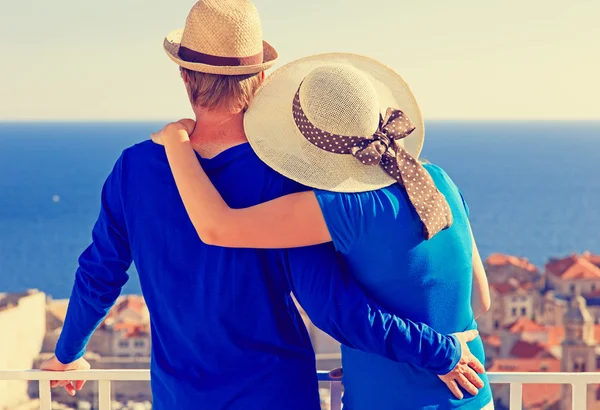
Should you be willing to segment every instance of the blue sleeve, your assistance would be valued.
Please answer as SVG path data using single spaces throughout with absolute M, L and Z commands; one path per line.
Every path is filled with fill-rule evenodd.
M 347 253 L 352 248 L 357 237 L 360 235 L 363 222 L 360 217 L 361 213 L 361 202 L 356 200 L 355 194 L 342 194 L 328 191 L 316 190 L 314 192 L 321 209 L 334 245 L 337 250 L 343 253 Z
M 461 348 L 455 337 L 439 334 L 427 325 L 400 318 L 388 312 L 367 297 L 348 273 L 344 271 L 332 245 L 326 244 L 309 247 L 285 250 L 285 266 L 293 293 L 314 324 L 340 342 L 352 348 L 374 353 L 395 361 L 407 362 L 415 366 L 427 369 L 438 374 L 446 374 L 455 367 L 461 355 Z
M 128 281 L 127 271 L 132 262 L 132 258 L 125 226 L 121 196 L 122 156 L 106 181 L 101 193 L 101 210 L 92 232 L 92 243 L 79 258 L 79 267 L 76 272 L 74 283 L 63 328 L 55 350 L 56 356 L 60 362 L 67 364 L 83 356 L 88 341 L 93 332 L 106 316 L 120 294 L 122 286 Z

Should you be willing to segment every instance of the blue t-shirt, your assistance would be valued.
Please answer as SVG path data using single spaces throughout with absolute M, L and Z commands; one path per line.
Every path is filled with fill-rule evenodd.
M 124 150 L 103 187 L 99 217 L 92 232 L 93 243 L 81 254 L 64 326 L 55 353 L 60 362 L 68 363 L 82 356 L 89 337 L 111 308 L 128 278 L 127 271 L 133 260 L 138 270 L 142 291 L 150 312 L 152 343 L 151 381 L 154 410 L 190 409 L 233 410 L 255 410 L 283 408 L 290 410 L 316 410 L 320 408 L 314 354 L 307 332 L 289 292 L 294 293 L 314 323 L 344 344 L 397 360 L 405 360 L 441 373 L 452 369 L 461 354 L 454 338 L 440 335 L 427 326 L 393 317 L 364 295 L 351 276 L 342 270 L 332 244 L 289 250 L 230 249 L 206 245 L 200 241 L 181 201 L 163 148 L 148 141 Z M 248 207 L 289 193 L 307 189 L 276 173 L 260 161 L 247 143 L 225 151 L 212 159 L 199 159 L 208 175 L 229 205 L 235 208 Z
M 344 255 L 350 270 L 365 292 L 399 316 L 426 323 L 442 333 L 451 333 L 477 328 L 471 305 L 472 275 L 472 241 L 468 225 L 468 208 L 455 184 L 442 169 L 434 165 L 425 165 L 438 188 L 446 197 L 453 213 L 453 225 L 426 242 L 422 237 L 422 225 L 403 188 L 396 184 L 376 191 L 350 194 L 315 191 L 336 249 Z M 491 390 L 485 376 L 486 385 L 475 398 L 466 393 L 464 400 L 457 400 L 435 374 L 406 363 L 395 363 L 384 358 L 342 346 L 345 393 L 344 410 L 448 409 L 480 409 L 492 400 Z M 479 338 L 469 344 L 472 353 L 483 363 L 484 355 L 482 342 Z

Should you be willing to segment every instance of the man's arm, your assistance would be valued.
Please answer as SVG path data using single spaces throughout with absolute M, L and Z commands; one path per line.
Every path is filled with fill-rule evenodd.
M 71 363 L 83 356 L 86 345 L 93 332 L 106 316 L 120 294 L 121 289 L 128 279 L 127 271 L 131 264 L 132 258 L 124 220 L 121 192 L 123 157 L 120 157 L 102 189 L 100 214 L 92 232 L 93 243 L 83 252 L 80 258 L 64 324 L 55 352 L 57 359 L 64 364 Z
M 404 319 L 390 313 L 366 296 L 349 274 L 342 270 L 332 245 L 325 244 L 305 248 L 291 249 L 287 251 L 287 269 L 293 291 L 300 304 L 316 326 L 347 346 L 380 355 L 395 361 L 407 362 L 421 368 L 425 368 L 439 374 L 445 374 L 455 366 L 461 355 L 461 348 L 455 337 L 439 334 L 427 325 Z

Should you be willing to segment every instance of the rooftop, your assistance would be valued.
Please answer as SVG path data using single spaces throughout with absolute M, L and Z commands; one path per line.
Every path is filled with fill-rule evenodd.
M 514 358 L 521 359 L 527 359 L 538 358 L 543 359 L 551 359 L 555 358 L 547 345 L 541 343 L 535 342 L 530 342 L 522 340 L 518 340 L 513 346 L 509 354 Z
M 574 254 L 568 257 L 560 259 L 551 259 L 546 265 L 546 272 L 562 279 L 596 279 L 600 280 L 600 267 L 591 262 L 590 259 L 596 258 L 596 256 L 588 255 L 587 257 Z
M 487 258 L 486 263 L 489 267 L 504 266 L 511 265 L 525 270 L 531 272 L 538 272 L 538 268 L 534 265 L 530 263 L 528 259 L 520 257 L 498 253 L 494 253 Z
M 515 278 L 510 278 L 507 282 L 489 283 L 489 287 L 501 295 L 504 295 L 519 291 L 526 292 L 526 293 L 535 290 L 535 284 L 529 281 L 521 282 Z
M 505 329 L 512 333 L 535 332 L 545 332 L 547 328 L 543 326 L 526 317 L 520 317 L 514 322 L 510 324 L 505 326 Z

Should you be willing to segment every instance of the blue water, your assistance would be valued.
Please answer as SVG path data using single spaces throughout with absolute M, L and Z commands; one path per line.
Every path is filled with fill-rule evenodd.
M 424 156 L 445 168 L 462 190 L 470 206 L 473 227 L 482 255 L 486 256 L 493 252 L 502 252 L 525 256 L 540 267 L 551 257 L 589 250 L 600 254 L 600 122 L 563 123 L 559 122 L 430 122 L 427 126 Z M 145 139 L 162 125 L 157 123 L 51 123 L 0 123 L 0 291 L 21 291 L 28 288 L 37 288 L 58 297 L 68 297 L 79 255 L 91 241 L 90 231 L 99 210 L 99 195 L 102 184 L 123 148 Z M 133 270 L 125 292 L 139 293 L 139 284 Z M 61 198 L 57 203 L 52 200 L 55 194 Z

